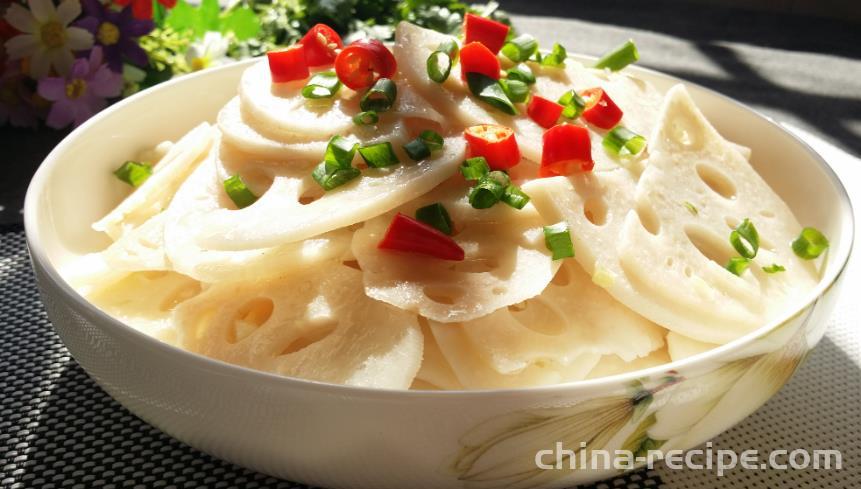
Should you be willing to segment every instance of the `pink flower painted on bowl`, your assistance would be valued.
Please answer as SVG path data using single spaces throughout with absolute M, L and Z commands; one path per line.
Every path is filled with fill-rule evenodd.
M 38 86 L 38 92 L 44 99 L 54 102 L 46 120 L 47 126 L 55 128 L 62 128 L 71 124 L 78 126 L 107 105 L 106 99 L 119 96 L 121 92 L 123 83 L 121 75 L 112 71 L 103 62 L 101 47 L 94 47 L 88 59 L 76 59 L 67 77 L 53 77 L 42 79 Z

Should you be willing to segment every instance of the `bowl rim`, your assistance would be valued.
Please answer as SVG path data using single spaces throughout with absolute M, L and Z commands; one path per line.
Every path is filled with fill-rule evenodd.
M 743 347 L 764 336 L 817 302 L 834 284 L 845 270 L 853 248 L 855 236 L 855 224 L 853 207 L 845 186 L 826 160 L 807 143 L 770 117 L 735 99 L 697 83 L 641 66 L 628 66 L 630 72 L 666 79 L 698 90 L 743 110 L 751 116 L 758 118 L 792 138 L 823 171 L 839 195 L 842 219 L 848 245 L 842 255 L 833 258 L 840 261 L 796 307 L 735 340 L 690 357 L 647 368 L 609 376 L 548 385 L 508 388 L 436 390 L 384 389 L 372 387 L 343 385 L 285 376 L 228 363 L 170 345 L 146 334 L 105 313 L 74 290 L 54 266 L 41 242 L 38 214 L 40 196 L 51 171 L 59 163 L 61 154 L 92 126 L 128 105 L 157 92 L 170 90 L 176 85 L 193 81 L 201 77 L 215 76 L 225 71 L 241 69 L 263 59 L 259 57 L 182 76 L 146 89 L 120 101 L 100 112 L 70 133 L 45 157 L 32 178 L 26 193 L 24 209 L 24 229 L 33 266 L 40 269 L 65 299 L 92 319 L 98 320 L 129 340 L 139 342 L 141 347 L 154 353 L 176 356 L 177 360 L 189 362 L 198 370 L 227 377 L 244 378 L 274 388 L 297 389 L 325 394 L 377 400 L 432 399 L 448 400 L 459 399 L 482 400 L 488 398 L 510 397 L 517 398 L 602 389 L 618 389 L 635 380 L 657 376 L 672 370 L 691 369 L 705 365 Z M 567 56 L 579 62 L 595 61 L 597 57 L 573 53 Z

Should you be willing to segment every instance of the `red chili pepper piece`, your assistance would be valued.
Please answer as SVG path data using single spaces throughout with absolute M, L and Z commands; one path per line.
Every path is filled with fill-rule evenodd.
M 337 50 L 341 49 L 343 45 L 341 38 L 332 28 L 324 24 L 316 24 L 303 36 L 299 43 L 305 46 L 305 52 L 307 63 L 309 67 L 325 66 L 330 65 L 335 61 L 337 54 Z
M 617 125 L 624 115 L 622 111 L 602 88 L 592 88 L 581 91 L 580 95 L 586 103 L 582 116 L 586 121 L 602 129 L 610 129 Z
M 297 44 L 286 49 L 282 50 L 267 52 L 267 56 L 272 79 L 274 83 L 281 83 L 308 78 L 310 74 L 305 55 L 305 48 L 301 44 Z
M 513 130 L 507 127 L 489 124 L 483 124 L 467 128 L 464 132 L 464 136 L 468 145 L 468 157 L 474 157 L 483 156 L 492 170 L 506 170 L 518 164 L 521 158 L 519 147 Z
M 589 132 L 586 127 L 564 123 L 555 126 L 546 131 L 543 136 L 543 144 L 542 159 L 539 171 L 539 177 L 545 177 L 591 171 L 594 166 L 591 151 L 591 144 Z
M 465 37 L 464 44 L 468 44 L 472 42 L 479 42 L 486 46 L 495 56 L 500 50 L 505 43 L 510 28 L 505 24 L 474 14 L 468 13 L 465 18 L 464 25 L 464 29 Z
M 445 260 L 460 261 L 465 259 L 465 251 L 450 237 L 430 226 L 398 212 L 391 222 L 383 238 L 378 245 L 379 249 L 395 250 L 422 254 Z
M 537 95 L 533 95 L 527 107 L 527 113 L 530 118 L 543 128 L 550 128 L 556 124 L 564 109 L 564 107 L 560 104 Z
M 460 52 L 461 74 L 461 79 L 466 80 L 466 73 L 480 73 L 495 79 L 499 79 L 501 67 L 499 58 L 487 48 L 484 44 L 477 42 L 473 42 L 463 46 Z
M 397 62 L 391 51 L 381 42 L 375 39 L 360 39 L 343 48 L 335 60 L 335 70 L 338 77 L 343 84 L 354 90 L 370 87 L 380 78 L 391 78 L 395 75 L 397 68 Z

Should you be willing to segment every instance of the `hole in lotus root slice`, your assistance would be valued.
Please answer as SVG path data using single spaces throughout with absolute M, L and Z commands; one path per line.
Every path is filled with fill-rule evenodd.
M 426 296 L 433 301 L 441 304 L 452 305 L 456 303 L 463 294 L 464 292 L 462 288 L 456 286 L 440 285 L 433 285 L 424 287 L 423 291 Z
M 561 287 L 567 286 L 570 282 L 571 278 L 567 267 L 560 267 L 557 271 L 552 280 L 551 279 L 551 284 Z
M 607 207 L 605 202 L 601 198 L 596 196 L 588 199 L 584 204 L 584 215 L 591 223 L 597 226 L 601 226 L 606 223 L 607 213 Z
M 645 230 L 653 235 L 657 235 L 661 229 L 660 220 L 650 205 L 643 201 L 638 202 L 635 210 L 640 222 Z
M 172 291 L 164 297 L 160 305 L 160 309 L 166 312 L 172 310 L 177 305 L 199 294 L 202 290 L 201 284 L 195 281 L 184 284 L 180 287 Z
M 702 255 L 711 260 L 721 267 L 725 266 L 734 254 L 729 242 L 719 238 L 708 229 L 697 225 L 689 225 L 684 228 L 685 234 L 691 243 Z
M 539 334 L 550 336 L 558 336 L 566 333 L 566 321 L 556 310 L 550 307 L 541 300 L 532 299 L 525 301 L 524 308 L 517 310 L 509 310 L 512 316 L 521 324 L 525 327 Z
M 348 260 L 342 261 L 342 264 L 353 269 L 361 271 L 361 267 L 356 259 L 352 259 Z
M 498 259 L 493 257 L 478 257 L 474 259 L 465 260 L 461 262 L 456 262 L 449 267 L 449 269 L 456 272 L 479 273 L 489 272 L 499 268 L 500 264 Z
M 234 344 L 248 336 L 270 319 L 274 310 L 274 302 L 268 298 L 262 297 L 253 299 L 249 301 L 239 308 L 234 318 L 232 327 L 228 329 L 228 342 Z
M 339 324 L 335 321 L 325 322 L 312 328 L 300 337 L 290 342 L 279 354 L 279 356 L 287 355 L 293 353 L 298 352 L 317 342 L 322 340 L 331 334 Z
M 720 170 L 711 165 L 705 164 L 697 164 L 696 169 L 697 173 L 701 180 L 713 191 L 725 199 L 734 199 L 736 196 L 736 187 L 732 180 Z

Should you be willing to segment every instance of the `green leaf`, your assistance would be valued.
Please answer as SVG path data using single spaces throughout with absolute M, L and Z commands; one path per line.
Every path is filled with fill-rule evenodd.
M 237 40 L 241 41 L 257 37 L 261 30 L 260 21 L 258 17 L 251 8 L 243 6 L 231 10 L 225 14 L 221 21 L 220 29 L 222 33 L 231 33 L 235 36 Z

